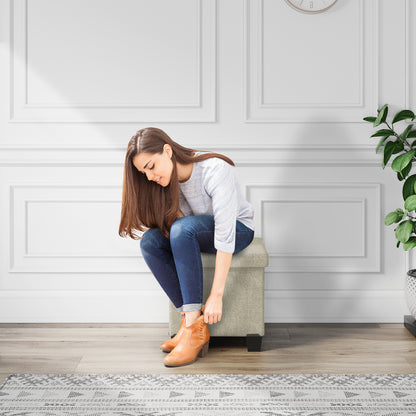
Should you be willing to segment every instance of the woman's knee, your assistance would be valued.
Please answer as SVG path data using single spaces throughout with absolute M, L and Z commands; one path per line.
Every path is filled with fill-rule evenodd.
M 178 219 L 173 223 L 170 229 L 170 238 L 171 242 L 181 238 L 186 237 L 192 236 L 192 235 L 194 231 L 194 227 L 192 226 L 192 222 L 189 217 L 184 216 Z
M 154 249 L 158 247 L 162 238 L 165 238 L 158 227 L 153 229 L 149 229 L 144 232 L 143 236 L 140 241 L 140 247 L 143 253 L 144 252 L 151 252 L 153 248 Z

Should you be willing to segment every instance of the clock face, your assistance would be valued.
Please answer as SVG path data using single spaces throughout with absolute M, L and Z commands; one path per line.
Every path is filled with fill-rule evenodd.
M 288 4 L 297 10 L 308 13 L 317 13 L 322 12 L 328 9 L 335 4 L 337 0 L 286 0 Z

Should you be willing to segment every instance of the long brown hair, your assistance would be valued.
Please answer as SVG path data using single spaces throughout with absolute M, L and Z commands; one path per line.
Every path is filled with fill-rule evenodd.
M 214 157 L 220 158 L 234 166 L 233 161 L 224 155 L 212 152 L 208 152 L 195 156 L 196 150 L 184 147 L 172 140 L 163 130 L 152 127 L 139 129 L 129 141 L 125 158 L 123 184 L 121 218 L 119 229 L 119 236 L 124 237 L 129 236 L 136 240 L 142 238 L 136 231 L 144 231 L 148 228 L 159 228 L 164 235 L 169 239 L 169 230 L 174 221 L 180 217 L 179 200 L 179 184 L 176 163 L 187 164 L 202 161 Z M 170 183 L 165 187 L 147 179 L 146 175 L 137 170 L 133 163 L 134 157 L 139 153 L 162 154 L 165 143 L 172 147 L 172 155 L 173 169 Z

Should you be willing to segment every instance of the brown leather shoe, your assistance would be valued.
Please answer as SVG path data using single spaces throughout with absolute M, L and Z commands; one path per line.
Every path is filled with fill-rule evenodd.
M 172 367 L 187 365 L 193 363 L 199 357 L 204 357 L 208 352 L 210 336 L 208 326 L 204 321 L 204 316 L 202 313 L 195 322 L 188 327 L 184 327 L 182 334 L 177 345 L 164 359 L 165 366 Z
M 170 352 L 175 348 L 178 343 L 186 323 L 185 314 L 182 318 L 181 324 L 179 329 L 177 333 L 174 337 L 169 340 L 168 340 L 160 345 L 160 349 L 164 352 Z M 202 314 L 204 313 L 205 305 L 203 305 L 202 308 Z
M 175 348 L 178 343 L 183 331 L 183 328 L 185 328 L 185 316 L 183 316 L 182 319 L 180 327 L 177 333 L 174 337 L 169 340 L 168 340 L 160 345 L 160 349 L 164 352 L 170 352 Z

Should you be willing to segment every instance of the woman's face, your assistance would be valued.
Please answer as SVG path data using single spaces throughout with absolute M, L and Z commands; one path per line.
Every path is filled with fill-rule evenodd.
M 133 158 L 133 164 L 139 172 L 146 174 L 148 181 L 154 181 L 165 188 L 170 182 L 173 169 L 173 163 L 171 159 L 172 151 L 171 146 L 165 143 L 162 154 L 140 153 Z

